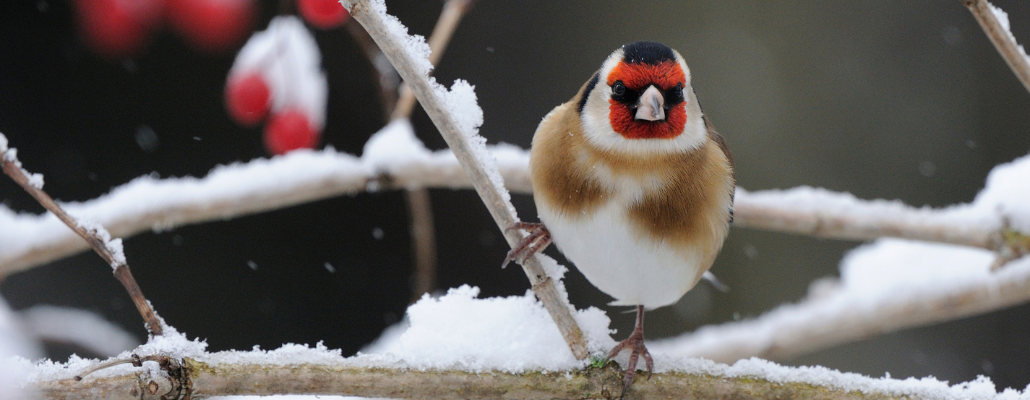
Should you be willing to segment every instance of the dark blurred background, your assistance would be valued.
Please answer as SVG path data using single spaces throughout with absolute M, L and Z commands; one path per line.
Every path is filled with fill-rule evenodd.
M 960 1 L 659 2 L 519 1 L 479 0 L 461 25 L 435 74 L 445 84 L 462 77 L 475 85 L 486 119 L 481 133 L 491 141 L 528 147 L 537 123 L 554 106 L 569 99 L 612 50 L 625 43 L 644 39 L 664 42 L 684 54 L 705 110 L 735 153 L 738 184 L 752 190 L 810 185 L 852 193 L 861 198 L 899 199 L 910 205 L 943 206 L 973 200 L 991 167 L 1026 154 L 1030 146 L 1030 94 L 1021 86 Z M 331 199 L 263 214 L 139 235 L 125 240 L 126 255 L 142 288 L 162 316 L 181 331 L 208 341 L 210 350 L 272 348 L 288 342 L 313 344 L 319 340 L 350 355 L 402 317 L 411 293 L 411 255 L 404 195 L 386 192 Z M 46 191 L 61 201 L 86 201 L 141 175 L 203 176 L 216 165 L 265 157 L 260 129 L 235 126 L 223 110 L 223 89 L 236 49 L 218 54 L 198 52 L 168 30 L 160 31 L 142 54 L 125 59 L 107 60 L 86 49 L 77 33 L 72 4 L 56 0 L 11 0 L 0 5 L 0 127 L 27 168 L 46 175 Z M 1030 306 L 1024 305 L 957 321 L 903 331 L 783 361 L 797 366 L 814 364 L 877 376 L 934 376 L 956 383 L 987 374 L 1001 387 L 1024 388 L 1030 381 Z M 813 279 L 838 275 L 838 261 L 857 244 L 734 228 L 712 271 L 733 289 L 723 294 L 702 283 L 676 305 L 648 313 L 649 338 L 675 336 L 703 325 L 756 316 L 781 304 L 802 299 Z M 508 248 L 473 191 L 431 190 L 439 250 L 439 289 L 467 283 L 481 288 L 483 296 L 522 295 L 529 285 L 519 268 L 497 268 Z M 99 256 L 85 253 L 3 279 L 0 294 L 17 310 L 37 304 L 64 305 L 92 310 L 144 339 L 143 324 L 127 296 Z M 383 123 L 368 63 L 345 29 L 315 31 L 330 87 L 324 144 L 354 154 Z M 620 338 L 632 329 L 632 314 L 604 306 L 610 299 L 572 270 L 566 280 L 574 305 L 606 308 Z M 438 1 L 388 1 L 388 8 L 414 32 L 428 36 L 443 5 Z M 993 3 L 1009 13 L 1017 40 L 1030 44 L 1030 1 L 998 0 Z M 0 198 L 6 207 L 37 214 L 43 210 L 8 179 L 0 179 Z M 417 109 L 413 119 L 420 137 L 433 150 L 446 146 L 424 113 Z M 280 1 L 262 1 L 254 27 L 261 30 L 281 8 Z M 525 220 L 536 219 L 531 197 L 518 195 L 513 200 Z M 49 346 L 50 356 L 64 359 L 74 348 Z M 140 145 L 140 135 L 159 139 L 156 144 Z

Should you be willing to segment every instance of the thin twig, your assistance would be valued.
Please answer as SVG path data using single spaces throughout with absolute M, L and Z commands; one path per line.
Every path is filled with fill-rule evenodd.
M 412 294 L 410 300 L 413 303 L 418 300 L 426 293 L 432 293 L 435 289 L 437 277 L 437 258 L 434 223 L 429 193 L 426 188 L 406 190 L 407 205 L 411 223 L 410 230 L 412 238 L 412 245 L 415 258 L 415 267 L 413 275 Z
M 509 245 L 513 247 L 525 237 L 522 232 L 506 229 L 518 220 L 512 213 L 513 207 L 501 192 L 502 188 L 494 187 L 484 167 L 477 159 L 474 151 L 443 102 L 431 87 L 427 78 L 415 65 L 398 37 L 392 35 L 378 13 L 371 9 L 367 0 L 344 1 L 353 18 L 364 26 L 409 86 L 456 156 L 459 162 L 470 177 L 477 192 L 486 205 L 497 225 L 504 233 Z M 546 273 L 538 258 L 534 257 L 526 261 L 523 267 L 535 293 L 554 320 L 573 353 L 579 360 L 588 356 L 582 332 L 571 315 L 571 306 L 556 288 L 554 283 Z
M 993 44 L 996 49 L 1026 89 L 1030 92 L 1030 60 L 1025 52 L 1016 42 L 1011 32 L 1001 24 L 992 10 L 993 6 L 986 0 L 962 0 L 963 4 L 968 8 Z
M 188 382 L 191 387 L 175 395 L 197 398 L 228 395 L 254 395 L 263 396 L 291 394 L 355 396 L 373 398 L 442 399 L 611 399 L 620 396 L 622 371 L 610 363 L 609 367 L 547 374 L 536 372 L 514 374 L 502 372 L 476 373 L 449 370 L 441 371 L 421 371 L 409 369 L 375 368 L 364 369 L 345 365 L 300 363 L 287 365 L 208 363 L 189 358 L 182 361 L 182 376 L 172 382 Z M 717 376 L 704 373 L 655 373 L 651 379 L 639 375 L 626 399 L 800 399 L 876 400 L 937 398 L 946 388 L 939 386 L 926 389 L 907 389 L 900 381 L 882 382 L 877 389 L 841 389 L 840 382 L 863 379 L 832 371 L 826 371 L 828 377 L 818 382 L 807 382 L 799 375 L 774 382 L 758 376 Z M 30 385 L 39 390 L 40 399 L 85 399 L 132 400 L 157 398 L 183 387 L 168 383 L 170 379 L 153 375 L 147 370 L 136 370 L 113 376 L 85 379 L 80 382 L 53 380 L 36 382 Z M 891 383 L 897 393 L 888 392 Z
M 63 210 L 41 187 L 41 182 L 33 182 L 28 172 L 21 168 L 21 164 L 17 159 L 15 149 L 7 149 L 7 138 L 0 134 L 0 163 L 4 172 L 34 198 L 46 209 L 56 216 L 84 240 L 114 269 L 114 274 L 118 281 L 123 285 L 145 321 L 148 331 L 156 335 L 162 335 L 162 327 L 152 308 L 143 295 L 128 266 L 123 259 L 118 259 L 107 246 L 107 238 L 102 238 L 96 229 L 87 229 L 78 221 Z

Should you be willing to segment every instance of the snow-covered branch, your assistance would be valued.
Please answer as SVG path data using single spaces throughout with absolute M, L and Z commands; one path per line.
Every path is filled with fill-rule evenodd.
M 1030 92 L 1030 59 L 1022 46 L 1018 44 L 1010 29 L 1008 17 L 1004 11 L 985 0 L 963 0 L 963 4 L 968 8 L 1000 54 L 1026 89 Z
M 343 4 L 372 37 L 412 91 L 459 161 L 510 246 L 515 247 L 525 236 L 522 231 L 508 229 L 518 220 L 496 162 L 485 148 L 485 139 L 478 135 L 478 128 L 482 123 L 482 111 L 476 103 L 474 89 L 466 82 L 458 81 L 449 90 L 427 77 L 432 65 L 429 59 L 429 48 L 420 37 L 409 36 L 405 27 L 395 17 L 388 15 L 382 1 L 355 0 L 351 1 L 343 0 Z M 558 290 L 556 281 L 550 277 L 538 257 L 532 257 L 522 265 L 534 291 L 548 310 L 575 356 L 580 359 L 587 356 L 581 332 L 571 316 L 567 296 Z
M 784 359 L 844 343 L 863 339 L 892 331 L 975 315 L 1030 301 L 1030 258 L 1023 258 L 996 272 L 991 272 L 992 254 L 987 251 L 947 245 L 883 239 L 851 252 L 842 263 L 841 280 L 818 281 L 813 284 L 808 298 L 799 303 L 781 306 L 755 319 L 704 327 L 691 334 L 650 344 L 651 350 L 684 357 L 702 357 L 720 362 L 728 362 L 751 357 Z
M 328 149 L 320 152 L 300 151 L 283 156 L 217 167 L 204 178 L 176 178 L 158 179 L 146 176 L 116 188 L 110 194 L 82 203 L 62 204 L 76 215 L 104 224 L 114 236 L 126 237 L 150 230 L 165 230 L 184 225 L 232 218 L 332 197 L 369 191 L 420 188 L 469 189 L 472 183 L 450 151 L 430 152 L 419 142 L 406 121 L 398 121 L 384 128 L 369 141 L 361 158 Z M 898 201 L 860 200 L 849 194 L 810 188 L 753 192 L 738 190 L 735 205 L 736 218 L 733 226 L 848 240 L 870 240 L 882 237 L 894 237 L 955 244 L 995 250 L 1003 243 L 1004 220 L 1020 210 L 1002 203 L 998 196 L 983 197 L 970 204 L 941 209 L 910 207 Z M 89 247 L 52 216 L 15 214 L 0 205 L 0 275 L 6 275 L 83 251 Z M 528 172 L 529 152 L 510 145 L 488 146 L 507 187 L 516 193 L 532 193 Z M 1028 232 L 1025 225 L 1012 225 L 1018 232 Z
M 192 384 L 190 395 L 195 399 L 224 395 L 272 395 L 295 394 L 357 396 L 371 398 L 437 399 L 611 399 L 620 396 L 622 371 L 614 367 L 547 373 L 534 372 L 510 373 L 499 371 L 480 373 L 453 370 L 433 371 L 387 368 L 362 368 L 340 364 L 323 364 L 317 363 L 288 365 L 211 363 L 186 358 L 183 366 Z M 951 387 L 939 382 L 905 382 L 886 379 L 877 380 L 826 370 L 814 371 L 826 376 L 815 383 L 793 377 L 734 375 L 732 369 L 775 367 L 754 359 L 747 366 L 704 365 L 713 371 L 700 371 L 655 373 L 650 380 L 640 375 L 625 399 L 695 398 L 702 399 L 930 399 L 955 398 L 987 390 L 996 395 L 991 382 L 976 382 L 967 387 Z M 139 370 L 97 379 L 40 381 L 36 383 L 41 399 L 155 399 L 177 390 L 171 380 L 151 370 Z M 863 379 L 870 388 L 866 389 L 856 384 Z M 783 370 L 798 373 L 809 372 L 778 367 Z
M 104 362 L 73 357 L 66 363 L 43 362 L 33 365 L 23 361 L 18 372 L 27 388 L 38 390 L 42 399 L 92 398 L 157 398 L 171 392 L 198 399 L 218 395 L 312 394 L 404 398 L 614 398 L 620 395 L 622 373 L 612 365 L 598 369 L 596 359 L 613 345 L 609 318 L 595 307 L 576 311 L 575 317 L 584 331 L 594 361 L 576 360 L 543 306 L 532 294 L 502 298 L 478 298 L 478 290 L 464 285 L 438 298 L 425 296 L 407 310 L 405 321 L 387 330 L 378 341 L 353 357 L 342 357 L 340 350 L 289 344 L 273 350 L 206 352 L 206 343 L 189 339 L 169 327 L 166 335 L 152 338 L 146 345 Z M 829 398 L 988 399 L 1018 399 L 1028 394 L 1008 389 L 1000 393 L 987 377 L 952 386 L 932 378 L 900 380 L 868 377 L 816 367 L 786 367 L 755 358 L 741 360 L 729 365 L 685 356 L 673 346 L 652 343 L 656 374 L 649 381 L 642 373 L 626 398 L 767 398 L 825 399 Z M 874 268 L 878 257 L 906 257 L 896 249 L 870 249 L 845 268 L 845 285 L 851 290 L 884 296 L 904 292 L 898 285 L 921 292 L 940 288 L 954 294 L 948 287 L 986 271 L 986 265 L 973 272 L 945 271 L 947 285 L 940 280 L 921 283 L 915 275 L 926 276 L 925 267 L 906 279 L 895 278 L 893 284 L 883 285 L 882 271 Z M 961 262 L 989 261 L 989 256 L 945 252 L 926 264 L 939 264 L 940 259 Z M 1010 268 L 1012 275 L 1030 276 L 1030 259 Z M 168 361 L 163 364 L 143 361 L 134 367 L 126 363 L 141 360 Z M 864 311 L 860 302 L 841 305 Z M 763 341 L 762 331 L 754 332 L 753 340 Z M 93 370 L 79 382 L 73 378 Z M 922 257 L 926 254 L 909 253 L 907 257 Z M 121 361 L 120 365 L 97 369 Z M 986 252 L 961 248 L 966 252 Z

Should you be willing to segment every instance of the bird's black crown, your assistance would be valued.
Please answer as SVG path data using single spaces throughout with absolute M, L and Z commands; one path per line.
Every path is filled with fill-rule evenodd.
M 673 50 L 669 47 L 661 43 L 648 41 L 640 41 L 628 44 L 622 46 L 624 52 L 623 61 L 629 64 L 640 63 L 656 65 L 666 61 L 675 60 L 675 56 Z

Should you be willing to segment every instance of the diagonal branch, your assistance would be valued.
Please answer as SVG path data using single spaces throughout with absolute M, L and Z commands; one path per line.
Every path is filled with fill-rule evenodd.
M 100 225 L 84 223 L 75 219 L 63 210 L 42 188 L 43 184 L 41 175 L 35 174 L 30 174 L 22 168 L 16 156 L 16 149 L 8 149 L 6 136 L 0 134 L 0 165 L 5 173 L 23 188 L 45 208 L 58 218 L 90 245 L 113 269 L 115 277 L 126 289 L 144 320 L 149 331 L 156 335 L 162 335 L 162 326 L 131 273 L 122 252 L 120 239 L 112 240 L 108 232 Z
M 969 9 L 996 49 L 1006 62 L 1018 79 L 1029 92 L 1030 90 L 1030 60 L 1022 46 L 1018 45 L 1010 30 L 1007 15 L 1002 11 L 985 0 L 962 0 L 963 4 Z M 1004 23 L 1000 22 L 999 15 L 1004 18 Z
M 507 197 L 506 189 L 499 187 L 503 182 L 493 182 L 482 161 L 478 159 L 474 149 L 440 96 L 431 85 L 425 73 L 411 56 L 401 38 L 394 35 L 383 20 L 383 15 L 373 9 L 367 0 L 343 1 L 353 17 L 364 26 L 413 92 L 471 179 L 477 192 L 483 200 L 495 222 L 502 231 L 510 246 L 515 247 L 524 237 L 524 233 L 507 229 L 517 221 L 513 207 Z M 557 289 L 553 280 L 548 276 L 538 258 L 534 257 L 526 262 L 523 267 L 535 293 L 548 310 L 573 353 L 579 359 L 584 359 L 588 355 L 582 333 L 570 313 L 571 307 Z

